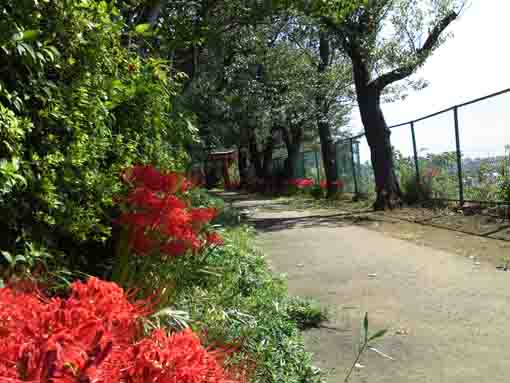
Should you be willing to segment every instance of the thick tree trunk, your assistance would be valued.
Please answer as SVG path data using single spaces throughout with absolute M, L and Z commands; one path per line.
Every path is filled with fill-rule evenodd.
M 398 179 L 395 172 L 394 166 L 393 151 L 390 138 L 391 133 L 384 118 L 383 112 L 380 107 L 380 92 L 372 88 L 367 88 L 358 92 L 358 101 L 360 112 L 371 154 L 371 160 L 374 172 L 377 197 L 373 207 L 377 210 L 391 209 L 401 205 L 402 195 Z
M 274 132 L 272 129 L 271 133 L 266 142 L 263 153 L 263 167 L 262 171 L 263 175 L 263 178 L 269 181 L 272 178 L 273 160 L 274 140 Z
M 338 173 L 336 157 L 336 151 L 335 144 L 332 137 L 329 124 L 327 121 L 318 121 L 318 126 L 321 145 L 321 149 L 327 184 L 327 197 L 331 198 L 338 194 Z
M 263 177 L 263 169 L 261 156 L 259 151 L 258 148 L 255 135 L 252 132 L 249 136 L 249 144 L 250 160 L 253 165 L 254 165 L 256 177 L 261 178 Z
M 317 123 L 321 145 L 321 149 L 327 184 L 327 198 L 333 198 L 338 192 L 338 172 L 337 168 L 335 144 L 334 144 L 327 115 L 329 110 L 323 92 L 321 92 L 316 96 L 316 101 L 318 109 Z M 318 68 L 318 73 L 323 74 L 330 64 L 330 46 L 328 33 L 325 31 L 320 31 L 319 44 L 320 62 Z
M 293 179 L 297 177 L 296 171 L 297 167 L 297 163 L 299 159 L 300 150 L 302 141 L 303 133 L 301 126 L 280 126 L 280 130 L 282 134 L 283 141 L 285 145 L 287 152 L 287 158 L 285 162 L 285 177 L 288 179 Z
M 297 178 L 297 172 L 296 174 L 297 165 L 299 158 L 300 143 L 294 144 L 296 143 L 291 143 L 286 146 L 287 152 L 287 158 L 285 164 L 285 175 L 287 179 L 293 179 Z

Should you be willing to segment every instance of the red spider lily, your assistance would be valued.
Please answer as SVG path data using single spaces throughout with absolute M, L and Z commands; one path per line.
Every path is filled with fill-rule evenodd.
M 136 186 L 142 186 L 152 191 L 171 193 L 175 193 L 179 189 L 184 178 L 183 176 L 176 173 L 171 173 L 163 174 L 158 170 L 152 166 L 146 165 L 137 165 L 123 172 L 122 177 L 129 184 Z
M 179 240 L 173 240 L 161 246 L 161 252 L 167 255 L 172 256 L 179 256 L 185 254 L 188 249 L 188 248 L 187 244 L 183 241 Z
M 183 209 L 186 208 L 186 204 L 180 199 L 173 195 L 166 195 L 162 196 L 161 193 L 155 192 L 143 187 L 138 187 L 130 191 L 125 201 L 129 204 L 134 207 L 159 210 L 164 209 L 175 208 L 175 209 L 179 208 Z
M 118 223 L 128 226 L 130 235 L 129 245 L 134 254 L 145 255 L 159 251 L 166 255 L 174 256 L 187 254 L 188 250 L 195 252 L 200 249 L 201 245 L 209 245 L 208 241 L 201 239 L 205 236 L 204 226 L 212 220 L 217 214 L 216 208 L 190 208 L 188 202 L 174 194 L 178 189 L 182 193 L 192 186 L 192 182 L 174 172 L 165 174 L 150 166 L 136 166 L 123 172 L 123 179 L 133 188 L 124 199 L 119 200 L 124 203 L 126 210 L 119 219 Z
M 224 243 L 224 241 L 219 234 L 215 232 L 211 232 L 206 234 L 206 243 L 209 245 L 216 246 L 223 245 Z
M 133 346 L 134 363 L 126 369 L 126 375 L 129 381 L 134 383 L 157 382 L 210 383 L 227 382 L 228 376 L 214 357 L 202 346 L 199 338 L 191 330 L 187 329 L 179 333 L 168 335 L 162 330 L 155 330 L 151 337 L 143 339 Z
M 183 193 L 193 188 L 199 184 L 199 181 L 186 178 L 184 178 L 181 183 L 180 185 L 180 189 L 178 190 Z
M 149 337 L 144 337 L 140 320 L 150 312 L 150 306 L 145 302 L 130 302 L 126 293 L 116 284 L 91 278 L 86 282 L 73 283 L 69 298 L 44 298 L 34 293 L 28 293 L 8 287 L 0 290 L 0 383 L 20 383 L 24 382 L 45 383 L 79 383 L 83 382 L 112 383 L 180 382 L 187 383 L 232 383 L 241 382 L 242 373 L 235 378 L 223 367 L 223 359 L 203 346 L 199 338 L 191 330 L 169 335 L 162 330 L 156 330 Z
M 20 292 L 10 288 L 0 289 L 0 320 L 4 334 L 0 339 L 0 376 L 26 381 L 49 382 L 72 382 L 85 374 L 91 379 L 98 367 L 112 352 L 113 340 L 118 347 L 129 344 L 140 332 L 139 319 L 149 311 L 144 302 L 130 303 L 122 289 L 113 283 L 104 282 L 92 277 L 86 283 L 76 282 L 71 287 L 71 296 L 66 299 L 43 299 L 37 294 Z
M 204 224 L 210 222 L 217 214 L 217 210 L 214 208 L 196 208 L 190 210 L 191 218 L 192 221 L 197 223 Z
M 308 187 L 313 186 L 314 182 L 313 180 L 305 178 L 299 178 L 297 179 L 292 179 L 288 181 L 288 184 L 291 185 L 295 186 L 299 188 L 304 188 Z

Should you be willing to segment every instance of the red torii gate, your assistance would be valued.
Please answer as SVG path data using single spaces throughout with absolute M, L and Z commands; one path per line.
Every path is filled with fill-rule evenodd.
M 225 188 L 230 188 L 232 184 L 230 178 L 229 172 L 229 168 L 237 159 L 237 151 L 232 149 L 233 150 L 218 151 L 210 152 L 208 155 L 208 161 L 222 161 L 222 166 L 223 176 Z

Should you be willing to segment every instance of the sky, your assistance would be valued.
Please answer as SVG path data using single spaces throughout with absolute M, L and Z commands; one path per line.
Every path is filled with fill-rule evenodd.
M 470 0 L 470 5 L 449 29 L 455 36 L 438 48 L 416 75 L 427 80 L 430 85 L 423 90 L 411 93 L 405 100 L 382 106 L 388 124 L 392 125 L 416 119 L 439 110 L 502 90 L 510 87 L 510 0 Z M 460 142 L 464 156 L 474 158 L 505 154 L 505 145 L 510 144 L 510 93 L 459 109 Z M 455 150 L 455 140 L 453 118 L 453 111 L 415 124 L 418 148 L 421 153 L 436 153 Z M 406 155 L 412 155 L 412 143 L 409 127 L 393 128 L 391 137 L 393 145 Z M 350 129 L 354 132 L 361 132 L 362 128 L 358 109 L 354 108 Z M 363 141 L 360 149 L 363 162 L 369 159 L 368 145 Z

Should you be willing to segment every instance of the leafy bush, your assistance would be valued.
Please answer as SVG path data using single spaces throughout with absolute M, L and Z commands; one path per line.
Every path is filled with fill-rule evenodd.
M 404 196 L 404 201 L 409 204 L 414 204 L 420 202 L 427 201 L 431 199 L 433 195 L 433 176 L 431 172 L 424 177 L 423 176 L 421 180 L 417 180 L 416 175 L 412 175 L 407 177 L 408 178 L 401 179 L 403 192 Z
M 11 253 L 7 251 L 0 251 L 0 273 L 1 277 L 0 282 L 0 287 L 3 287 L 3 280 L 9 280 L 12 278 L 20 278 L 26 280 L 33 280 L 45 286 L 48 292 L 53 292 L 65 290 L 73 279 L 81 276 L 78 271 L 71 271 L 65 258 L 64 254 L 55 251 L 51 252 L 39 245 L 28 242 L 24 242 L 25 247 L 22 251 L 15 253 Z
M 129 30 L 122 15 L 112 2 L 7 0 L 0 5 L 0 114 L 0 227 L 0 249 L 17 253 L 25 245 L 16 239 L 20 237 L 51 249 L 60 249 L 72 256 L 72 262 L 88 271 L 97 272 L 96 268 L 111 251 L 108 240 L 112 237 L 111 221 L 117 213 L 112 197 L 122 190 L 119 171 L 133 163 L 151 163 L 171 169 L 184 169 L 187 159 L 183 146 L 192 141 L 195 133 L 186 116 L 174 108 L 178 84 L 165 61 L 150 56 L 140 57 L 137 44 L 126 45 L 127 41 L 138 42 L 134 31 Z

